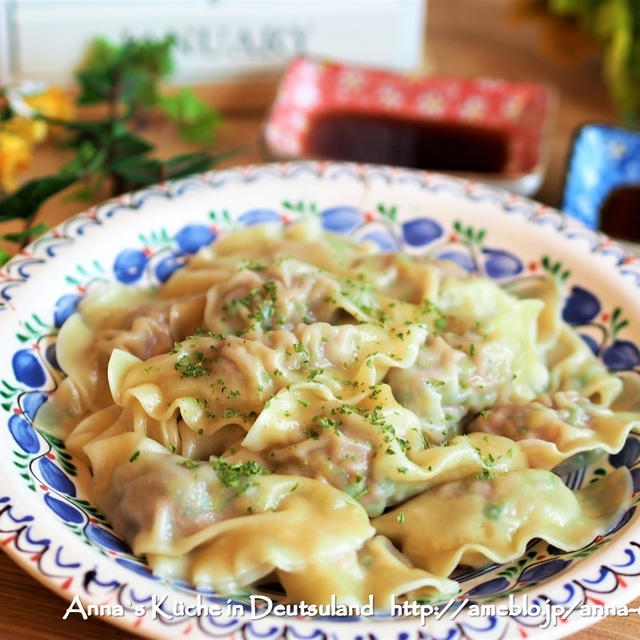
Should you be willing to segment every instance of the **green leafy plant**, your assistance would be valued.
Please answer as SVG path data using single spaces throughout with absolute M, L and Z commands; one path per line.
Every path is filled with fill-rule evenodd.
M 619 106 L 623 116 L 629 121 L 640 125 L 640 2 L 636 0 L 550 0 L 550 9 L 561 15 L 574 17 L 585 31 L 596 41 L 602 52 L 605 77 L 608 83 L 612 96 Z
M 191 89 L 185 88 L 170 93 L 161 90 L 161 82 L 169 76 L 173 69 L 172 55 L 174 40 L 169 37 L 161 40 L 130 40 L 118 46 L 100 38 L 92 44 L 76 77 L 79 88 L 77 105 L 103 105 L 106 115 L 100 119 L 58 120 L 36 113 L 32 116 L 66 131 L 65 146 L 73 152 L 71 160 L 54 175 L 29 180 L 14 192 L 0 200 L 0 223 L 18 219 L 23 220 L 23 231 L 1 235 L 2 240 L 23 245 L 44 230 L 44 225 L 31 226 L 39 208 L 49 198 L 74 184 L 80 185 L 72 197 L 91 200 L 109 183 L 112 195 L 209 169 L 222 157 L 203 149 L 165 159 L 153 156 L 154 145 L 137 133 L 152 109 L 157 109 L 176 126 L 178 134 L 188 142 L 210 145 L 215 141 L 214 133 L 221 120 L 218 113 L 199 99 Z M 0 265 L 10 257 L 6 251 L 0 250 Z
M 546 37 L 554 42 L 553 48 L 559 51 L 566 49 L 568 43 L 574 44 L 578 42 L 575 37 L 576 30 L 590 38 L 600 50 L 603 62 L 603 72 L 611 95 L 617 104 L 624 121 L 633 126 L 640 126 L 640 0 L 518 0 L 524 14 L 543 16 L 553 16 L 554 22 L 547 22 Z

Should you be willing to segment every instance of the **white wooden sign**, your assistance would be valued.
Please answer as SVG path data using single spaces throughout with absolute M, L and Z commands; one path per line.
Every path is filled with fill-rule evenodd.
M 414 69 L 420 62 L 422 54 L 426 0 L 137 0 L 133 1 L 113 0 L 0 0 L 0 84 L 26 79 L 62 82 L 69 80 L 89 42 L 98 35 L 117 41 L 133 36 L 161 36 L 174 33 L 176 39 L 177 81 L 196 83 L 280 70 L 291 58 L 302 53 L 360 64 L 402 70 Z

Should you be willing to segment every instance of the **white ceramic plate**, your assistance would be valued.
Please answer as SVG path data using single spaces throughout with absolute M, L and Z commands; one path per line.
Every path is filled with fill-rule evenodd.
M 567 281 L 570 293 L 564 312 L 608 366 L 626 376 L 640 373 L 640 294 L 640 263 L 608 239 L 534 202 L 482 185 L 429 173 L 381 167 L 326 163 L 284 163 L 213 172 L 122 196 L 74 217 L 35 242 L 0 271 L 0 341 L 4 357 L 0 363 L 0 468 L 4 469 L 0 493 L 0 542 L 15 560 L 47 586 L 68 599 L 78 594 L 86 604 L 110 604 L 117 614 L 110 620 L 139 633 L 159 638 L 218 638 L 230 635 L 246 638 L 393 638 L 405 640 L 416 637 L 473 639 L 559 637 L 596 621 L 604 612 L 586 608 L 601 603 L 609 608 L 640 595 L 640 526 L 634 505 L 614 530 L 579 552 L 564 553 L 540 541 L 517 561 L 485 570 L 461 573 L 463 593 L 446 613 L 430 616 L 424 628 L 413 618 L 303 619 L 270 616 L 256 621 L 248 613 L 234 617 L 152 616 L 151 603 L 168 595 L 166 607 L 173 610 L 172 602 L 195 603 L 197 594 L 186 584 L 162 582 L 150 575 L 143 562 L 131 554 L 87 500 L 86 480 L 60 442 L 36 432 L 30 424 L 36 409 L 63 377 L 54 357 L 56 331 L 88 288 L 98 281 L 119 281 L 135 286 L 161 283 L 193 253 L 225 231 L 269 220 L 285 224 L 299 217 L 319 216 L 325 228 L 359 239 L 374 240 L 382 249 L 444 257 L 501 282 L 539 277 L 546 271 Z M 640 439 L 632 435 L 621 453 L 570 473 L 564 481 L 574 489 L 622 464 L 631 467 L 636 490 L 640 484 Z M 571 611 L 564 622 L 543 630 L 545 612 L 535 616 L 535 606 L 553 602 Z M 522 614 L 473 616 L 472 604 L 506 604 L 509 600 L 525 609 Z M 210 592 L 201 594 L 204 603 L 227 603 Z

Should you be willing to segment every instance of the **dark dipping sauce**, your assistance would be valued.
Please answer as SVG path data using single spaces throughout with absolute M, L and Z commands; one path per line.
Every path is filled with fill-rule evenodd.
M 312 116 L 305 151 L 308 155 L 352 161 L 388 164 L 420 169 L 480 173 L 502 173 L 505 169 L 509 155 L 509 136 L 503 131 L 458 123 L 447 123 L 366 113 L 331 111 Z
M 631 241 L 640 242 L 640 183 L 615 188 L 607 197 L 601 208 L 600 215 L 600 227 L 603 232 L 613 237 Z

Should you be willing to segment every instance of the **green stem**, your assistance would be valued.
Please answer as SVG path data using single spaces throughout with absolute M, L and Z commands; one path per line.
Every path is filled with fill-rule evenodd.
M 34 215 L 29 217 L 25 218 L 23 226 L 23 231 L 25 235 L 20 244 L 18 252 L 23 251 L 30 241 L 30 237 L 27 233 L 32 225 Z

